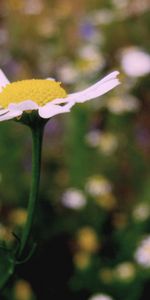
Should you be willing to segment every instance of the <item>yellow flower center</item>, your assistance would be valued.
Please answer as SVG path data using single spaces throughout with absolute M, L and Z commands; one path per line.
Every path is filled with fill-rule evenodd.
M 51 101 L 57 98 L 64 98 L 67 96 L 66 91 L 59 85 L 62 83 L 52 80 L 32 79 L 30 80 L 23 80 L 11 83 L 6 85 L 0 94 L 0 104 L 3 108 L 7 108 L 10 103 L 19 103 L 26 100 L 31 100 L 38 104 L 40 106 L 42 106 Z

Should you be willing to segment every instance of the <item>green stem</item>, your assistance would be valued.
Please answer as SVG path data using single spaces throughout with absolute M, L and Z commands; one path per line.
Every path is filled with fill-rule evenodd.
M 36 124 L 35 126 L 31 128 L 32 134 L 32 177 L 30 193 L 28 207 L 28 214 L 26 223 L 23 232 L 22 236 L 18 253 L 20 258 L 26 246 L 27 242 L 30 237 L 31 232 L 34 219 L 35 211 L 37 204 L 38 200 L 39 186 L 40 180 L 41 160 L 42 139 L 44 126 L 40 124 Z

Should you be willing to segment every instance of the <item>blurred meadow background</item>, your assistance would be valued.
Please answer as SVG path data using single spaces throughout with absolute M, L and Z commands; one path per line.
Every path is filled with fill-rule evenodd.
M 70 113 L 52 118 L 47 125 L 44 140 L 40 194 L 40 204 L 36 215 L 35 236 L 38 243 L 37 250 L 28 263 L 18 266 L 15 275 L 0 297 L 3 300 L 148 300 L 150 293 L 150 106 L 149 98 L 150 46 L 149 30 L 150 26 L 149 0 L 1 0 L 0 5 L 0 66 L 11 81 L 30 78 L 42 78 L 53 77 L 62 82 L 63 87 L 69 92 L 77 91 L 89 86 L 111 71 L 119 70 L 122 84 L 101 98 L 74 107 Z M 31 167 L 31 139 L 28 128 L 12 121 L 0 123 L 0 242 L 10 246 L 13 242 L 12 230 L 21 234 L 26 219 Z M 0 255 L 0 278 L 5 270 L 4 262 Z

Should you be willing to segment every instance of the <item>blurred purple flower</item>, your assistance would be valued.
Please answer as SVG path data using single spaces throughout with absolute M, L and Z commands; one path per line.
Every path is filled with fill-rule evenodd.
M 79 33 L 80 31 L 80 36 L 86 40 L 90 40 L 97 35 L 96 29 L 95 28 L 90 21 L 84 21 L 84 22 L 80 24 Z

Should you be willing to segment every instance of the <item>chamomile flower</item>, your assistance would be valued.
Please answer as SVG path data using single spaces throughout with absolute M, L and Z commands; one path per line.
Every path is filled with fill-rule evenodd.
M 90 297 L 88 300 L 113 300 L 113 299 L 111 296 L 104 294 L 99 293 L 101 294 L 96 294 Z
M 143 267 L 148 268 L 150 268 L 150 236 L 148 236 L 144 238 L 141 242 L 136 250 L 134 257 L 137 263 Z
M 131 262 L 130 262 L 126 261 L 128 262 L 123 262 L 116 266 L 116 268 L 114 270 L 114 276 L 117 281 L 127 281 L 125 282 L 129 281 L 129 282 L 133 280 L 134 279 L 136 274 L 136 270 L 134 264 Z
M 144 76 L 150 73 L 150 56 L 149 54 L 138 47 L 132 46 L 133 47 L 128 47 L 122 50 L 121 53 L 121 66 L 124 72 L 130 77 L 135 78 Z
M 118 71 L 114 71 L 90 87 L 82 91 L 73 93 L 67 95 L 66 91 L 61 87 L 60 83 L 51 78 L 45 79 L 37 79 L 23 80 L 11 83 L 9 81 L 3 72 L 4 71 L 0 71 L 0 121 L 3 121 L 16 118 L 17 117 L 21 117 L 24 112 L 28 112 L 37 111 L 41 118 L 48 119 L 58 114 L 70 112 L 71 108 L 77 103 L 82 103 L 91 99 L 101 96 L 115 87 L 119 84 L 119 80 L 117 79 Z
M 62 197 L 62 201 L 63 205 L 69 208 L 74 209 L 78 209 L 83 208 L 86 204 L 86 199 L 83 192 L 81 190 L 73 188 L 68 188 L 65 192 Z

